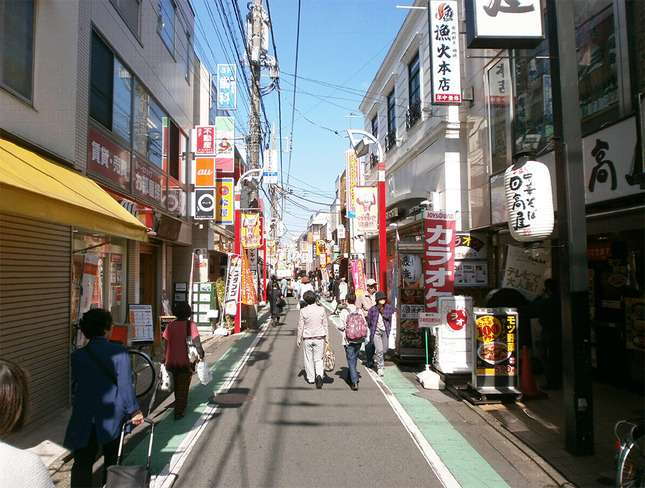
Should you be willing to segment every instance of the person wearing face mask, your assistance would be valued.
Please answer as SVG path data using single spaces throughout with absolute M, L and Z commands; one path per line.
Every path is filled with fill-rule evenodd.
M 370 330 L 370 334 L 371 342 L 373 342 L 376 356 L 377 370 L 379 376 L 384 376 L 384 355 L 387 351 L 388 347 L 388 339 L 391 329 L 392 307 L 387 302 L 386 296 L 384 292 L 378 291 L 375 296 L 376 304 L 368 310 L 367 323 Z

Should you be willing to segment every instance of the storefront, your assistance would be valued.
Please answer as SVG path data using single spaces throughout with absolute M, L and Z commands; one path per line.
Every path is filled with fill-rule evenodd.
M 53 163 L 38 154 L 6 140 L 0 139 L 0 274 L 0 357 L 16 360 L 27 369 L 32 379 L 31 390 L 33 409 L 31 415 L 34 427 L 59 409 L 69 405 L 69 353 L 72 340 L 73 309 L 78 307 L 72 292 L 79 283 L 71 280 L 77 250 L 99 239 L 113 239 L 113 246 L 106 262 L 123 252 L 127 242 L 147 241 L 147 229 L 94 182 L 78 173 Z M 120 296 L 116 272 L 110 288 L 101 289 L 101 296 L 91 296 L 91 300 L 108 300 Z

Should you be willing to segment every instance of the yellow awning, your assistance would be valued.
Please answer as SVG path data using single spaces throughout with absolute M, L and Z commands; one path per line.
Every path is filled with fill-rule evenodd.
M 147 241 L 147 228 L 135 217 L 124 208 L 94 181 L 75 172 L 53 163 L 34 153 L 8 141 L 0 138 L 0 210 L 28 217 L 82 228 L 116 236 L 143 241 Z

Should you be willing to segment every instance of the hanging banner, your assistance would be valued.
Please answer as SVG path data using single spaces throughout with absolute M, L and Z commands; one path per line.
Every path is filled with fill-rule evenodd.
M 429 5 L 429 22 L 431 50 L 432 82 L 432 104 L 461 104 L 461 87 L 460 64 L 458 4 L 457 0 L 430 0 Z
M 351 268 L 353 284 L 354 284 L 355 293 L 357 297 L 364 293 L 366 289 L 364 269 L 364 265 L 362 260 L 356 260 L 351 262 Z
M 217 172 L 230 173 L 234 171 L 234 117 L 216 117 L 216 148 L 215 159 Z
M 240 289 L 241 273 L 241 257 L 236 255 L 230 255 L 226 284 L 225 288 L 224 309 L 225 314 L 233 316 L 237 314 L 238 297 Z
M 451 213 L 426 211 L 424 215 L 424 259 L 425 269 L 424 273 L 425 291 L 425 305 L 427 313 L 437 313 L 437 306 L 438 298 L 442 296 L 452 296 L 454 292 L 454 268 L 455 246 L 455 234 L 456 224 L 455 215 Z
M 243 250 L 243 256 L 242 260 L 240 300 L 243 304 L 250 305 L 254 305 L 258 303 L 258 301 L 253 278 L 250 268 L 246 250 Z
M 241 241 L 242 247 L 247 248 L 258 247 L 261 245 L 260 224 L 259 214 L 255 213 L 251 214 L 242 214 L 241 229 Z
M 220 110 L 236 110 L 236 64 L 217 64 L 217 108 Z
M 506 288 L 511 288 L 521 292 L 530 302 L 538 296 L 542 289 L 545 278 L 545 273 L 549 265 L 551 259 L 549 250 L 545 249 L 526 249 L 516 246 L 508 245 L 506 261 L 504 268 L 504 274 L 501 287 Z
M 350 149 L 345 152 L 346 160 L 346 191 L 347 213 L 347 217 L 356 217 L 355 204 L 355 187 L 361 185 L 361 168 L 360 161 L 357 157 L 353 149 Z
M 378 214 L 377 187 L 372 187 L 358 186 L 354 188 L 356 222 L 358 232 L 378 232 Z
M 215 209 L 215 223 L 227 225 L 234 223 L 234 201 L 234 182 L 233 178 L 216 178 L 215 183 L 216 204 Z

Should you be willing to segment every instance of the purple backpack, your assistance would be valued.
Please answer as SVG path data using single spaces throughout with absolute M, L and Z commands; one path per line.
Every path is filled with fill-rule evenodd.
M 347 317 L 345 334 L 348 341 L 353 342 L 361 342 L 366 339 L 368 331 L 367 325 L 364 316 L 359 312 L 352 312 Z

